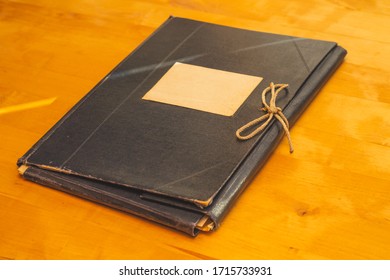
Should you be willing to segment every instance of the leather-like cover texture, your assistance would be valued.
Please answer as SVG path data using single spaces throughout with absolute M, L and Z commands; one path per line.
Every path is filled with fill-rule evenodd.
M 23 175 L 26 179 L 125 211 L 132 213 L 193 235 L 197 234 L 196 224 L 204 215 L 208 215 L 217 227 L 238 196 L 265 162 L 280 141 L 284 133 L 279 123 L 274 120 L 262 133 L 247 141 L 241 141 L 236 138 L 235 131 L 244 124 L 264 113 L 260 111 L 262 90 L 271 83 L 289 83 L 288 90 L 279 94 L 277 103 L 292 125 L 342 61 L 347 52 L 335 43 L 239 29 L 180 18 L 171 17 L 142 44 L 125 59 L 79 102 L 18 161 L 18 165 L 30 166 Z M 141 99 L 146 94 L 176 62 L 189 64 L 265 78 L 232 117 Z

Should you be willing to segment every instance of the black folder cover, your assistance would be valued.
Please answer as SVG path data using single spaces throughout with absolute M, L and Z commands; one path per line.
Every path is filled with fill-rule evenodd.
M 279 123 L 274 120 L 262 133 L 247 141 L 240 141 L 235 136 L 235 131 L 245 123 L 260 116 L 261 99 L 260 92 L 272 82 L 289 84 L 288 93 L 278 95 L 277 104 L 292 125 L 342 61 L 347 52 L 335 43 L 245 30 L 180 18 L 171 17 L 124 60 L 82 99 L 18 161 L 19 171 L 26 179 L 140 216 L 194 235 L 201 230 L 207 231 L 217 228 L 235 200 L 266 161 L 285 133 Z M 265 78 L 232 117 L 141 99 L 177 61 L 183 63 Z

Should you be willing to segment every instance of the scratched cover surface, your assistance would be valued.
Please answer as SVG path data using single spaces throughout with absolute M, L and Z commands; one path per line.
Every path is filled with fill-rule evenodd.
M 269 128 L 249 141 L 239 141 L 235 136 L 235 131 L 244 124 L 261 115 L 261 91 L 272 82 L 289 84 L 288 93 L 278 96 L 277 105 L 283 109 L 292 105 L 298 108 L 294 114 L 303 110 L 313 95 L 335 69 L 345 55 L 345 51 L 335 43 L 238 29 L 180 18 L 170 18 L 153 34 L 110 73 L 18 161 L 19 165 L 34 166 L 34 170 L 41 169 L 39 182 L 48 185 L 43 178 L 49 174 L 66 180 L 66 174 L 71 174 L 68 181 L 75 185 L 82 181 L 90 180 L 91 184 L 113 185 L 137 194 L 141 192 L 149 202 L 160 201 L 166 204 L 174 204 L 177 209 L 183 208 L 194 209 L 189 203 L 211 205 L 228 184 L 234 184 L 231 179 L 254 152 L 267 156 L 276 144 L 268 142 L 266 135 L 271 133 Z M 263 77 L 263 81 L 253 91 L 237 111 L 230 117 L 141 99 L 163 76 L 177 62 L 259 77 Z M 282 129 L 273 121 L 270 127 L 275 129 L 277 135 L 282 135 Z M 247 168 L 254 169 L 260 164 L 258 158 Z M 227 205 L 214 206 L 213 210 L 221 212 Z M 198 211 L 207 214 L 207 208 Z M 279 141 L 280 136 L 273 139 Z

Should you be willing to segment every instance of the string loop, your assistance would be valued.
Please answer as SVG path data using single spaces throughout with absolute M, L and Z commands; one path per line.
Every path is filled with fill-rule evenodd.
M 294 151 L 289 131 L 289 123 L 287 119 L 282 112 L 281 108 L 276 106 L 276 99 L 279 92 L 288 87 L 288 84 L 275 84 L 271 82 L 270 86 L 263 90 L 262 95 L 263 111 L 267 112 L 266 114 L 249 122 L 240 128 L 236 132 L 236 137 L 241 140 L 247 140 L 252 138 L 264 130 L 274 117 L 280 122 L 286 134 L 288 141 L 290 149 L 290 154 Z M 260 123 L 263 122 L 259 127 L 255 129 L 250 133 L 246 135 L 241 135 L 244 131 Z M 271 91 L 271 97 L 270 102 L 271 103 L 267 104 L 266 99 L 266 94 Z

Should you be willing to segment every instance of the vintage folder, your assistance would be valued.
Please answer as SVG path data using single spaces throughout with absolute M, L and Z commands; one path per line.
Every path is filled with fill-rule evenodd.
M 28 180 L 146 218 L 195 236 L 199 231 L 209 231 L 217 229 L 236 199 L 267 160 L 285 133 L 280 122 L 274 118 L 262 132 L 245 141 L 236 138 L 236 129 L 264 114 L 261 94 L 272 82 L 289 84 L 288 88 L 279 93 L 276 102 L 291 125 L 294 123 L 343 60 L 347 52 L 336 43 L 239 29 L 181 18 L 171 17 L 115 68 L 84 97 L 17 162 L 20 174 Z

